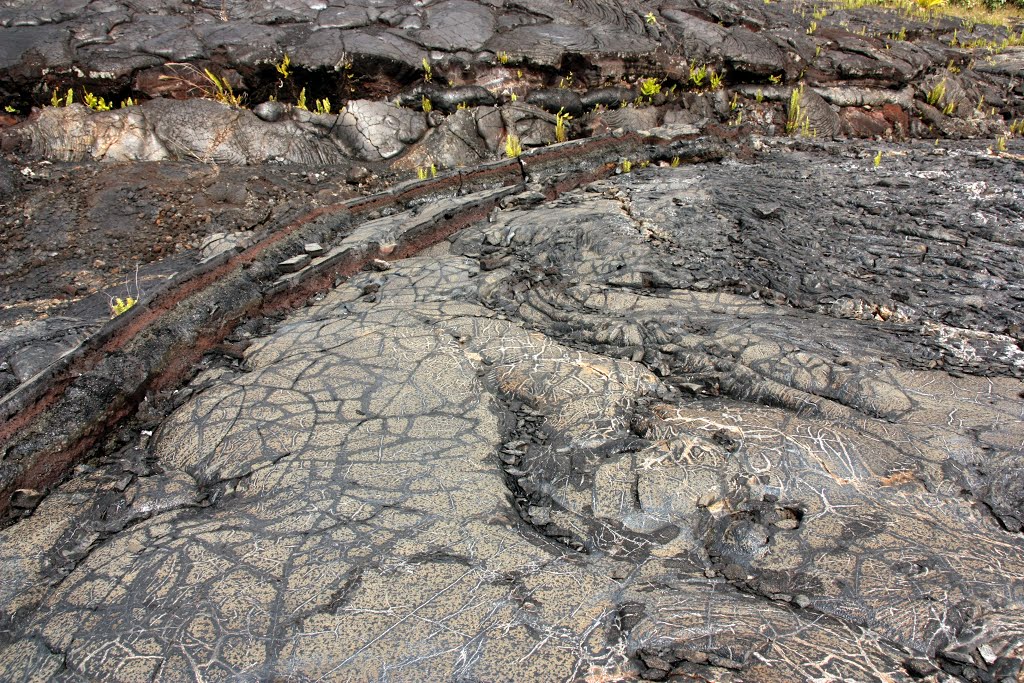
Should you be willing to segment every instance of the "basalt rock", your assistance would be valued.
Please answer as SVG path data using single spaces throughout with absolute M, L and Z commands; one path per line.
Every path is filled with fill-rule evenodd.
M 821 10 L 810 17 L 784 4 L 671 2 L 648 12 L 610 0 L 587 0 L 570 6 L 556 1 L 504 9 L 470 0 L 454 0 L 422 7 L 393 2 L 344 4 L 329 7 L 306 3 L 257 11 L 247 7 L 190 7 L 162 13 L 76 2 L 56 12 L 45 8 L 13 7 L 0 12 L 0 71 L 9 75 L 10 87 L 0 94 L 19 118 L 27 116 L 28 143 L 16 132 L 4 136 L 6 150 L 26 144 L 57 159 L 147 159 L 197 157 L 222 163 L 380 161 L 395 159 L 426 132 L 409 112 L 367 111 L 386 98 L 418 110 L 426 99 L 436 111 L 430 121 L 459 109 L 528 102 L 553 115 L 561 111 L 577 118 L 599 106 L 613 108 L 637 100 L 637 83 L 656 77 L 664 91 L 647 100 L 689 124 L 746 126 L 768 136 L 786 130 L 784 110 L 762 101 L 785 102 L 793 87 L 803 86 L 817 135 L 967 137 L 1006 134 L 1007 123 L 1023 117 L 1017 36 L 1010 28 L 945 19 L 911 19 L 873 8 Z M 66 112 L 67 121 L 30 114 L 32 106 L 64 101 L 69 88 L 78 102 L 95 91 L 117 104 L 127 95 L 140 98 L 215 96 L 207 71 L 259 105 L 257 115 L 273 129 L 199 106 L 193 115 L 176 109 L 162 135 L 151 131 L 166 114 L 119 111 L 86 121 Z M 737 111 L 716 106 L 712 117 L 691 108 L 692 97 L 707 94 L 711 72 Z M 308 118 L 288 108 L 306 90 L 316 102 L 326 97 L 342 115 Z M 914 121 L 873 113 L 881 104 L 896 104 Z M 646 114 L 623 115 L 625 129 L 647 125 Z M 825 111 L 813 92 L 835 106 L 860 108 L 843 113 Z M 551 138 L 529 130 L 529 146 Z M 1001 50 L 980 60 L 978 48 L 965 45 Z M 41 131 L 38 120 L 55 124 L 62 130 Z M 932 95 L 939 83 L 947 90 L 941 98 Z M 732 102 L 737 91 L 747 100 Z
M 499 146 L 504 131 L 499 110 L 495 109 L 474 111 L 463 110 L 445 118 L 440 126 L 431 129 L 419 145 L 395 164 L 396 168 L 407 170 L 434 168 L 452 168 L 489 161 Z M 494 135 L 482 136 L 480 117 L 489 115 L 497 121 L 498 128 Z
M 608 87 L 589 90 L 581 95 L 581 103 L 584 109 L 592 109 L 599 106 L 610 107 L 617 107 L 625 103 L 631 102 L 635 97 L 634 92 L 628 88 L 616 87 Z
M 1020 54 L 1006 29 L 939 16 L 914 18 L 874 7 L 805 9 L 785 2 L 668 0 L 652 6 L 609 0 L 203 3 L 65 1 L 0 6 L 0 97 L 15 110 L 0 131 L 9 162 L 0 160 L 0 326 L 0 680 L 931 681 L 1018 681 L 1024 674 L 1024 254 L 1020 142 L 1006 131 L 1024 112 Z M 79 104 L 95 94 L 149 100 L 101 112 Z M 111 320 L 111 302 L 127 294 L 140 301 Z M 902 144 L 837 142 L 839 136 L 910 140 Z M 988 60 L 964 43 L 1001 46 Z M 985 136 L 985 143 L 913 140 Z
M 840 121 L 838 115 L 822 97 L 812 90 L 808 89 L 800 89 L 795 104 L 791 101 L 790 105 L 787 109 L 789 120 L 793 125 L 795 131 L 800 132 L 805 131 L 813 136 L 830 137 L 840 133 Z
M 527 98 L 527 102 L 535 105 L 551 113 L 564 112 L 576 117 L 583 113 L 583 104 L 580 96 L 576 93 L 566 89 L 544 89 L 532 91 Z
M 915 144 L 875 165 L 870 150 L 827 145 L 769 146 L 754 161 L 635 170 L 550 200 L 535 188 L 443 198 L 354 225 L 334 250 L 367 249 L 374 264 L 246 342 L 240 366 L 215 366 L 194 379 L 159 426 L 54 489 L 28 517 L 0 532 L 4 637 L 0 666 L 4 678 L 47 677 L 118 680 L 249 675 L 256 678 L 553 680 L 691 677 L 764 681 L 834 678 L 881 681 L 1020 675 L 1022 661 L 1021 410 L 1021 241 L 1014 231 L 1021 201 L 1017 163 L 965 145 L 952 157 Z M 420 257 L 395 258 L 395 242 L 491 196 L 496 208 Z M 450 118 L 473 126 L 468 110 Z
M 359 88 L 358 98 L 380 93 L 395 94 L 422 77 L 424 59 L 438 71 L 436 82 L 471 83 L 473 73 L 493 66 L 497 56 L 553 86 L 570 73 L 551 74 L 554 69 L 576 72 L 574 84 L 591 88 L 606 85 L 606 81 L 643 75 L 667 75 L 684 84 L 693 61 L 707 63 L 726 73 L 731 81 L 764 83 L 775 77 L 822 86 L 852 80 L 889 88 L 901 88 L 953 62 L 964 66 L 972 61 L 965 44 L 1002 45 L 1010 30 L 965 22 L 908 18 L 870 8 L 828 10 L 812 19 L 797 8 L 784 4 L 667 2 L 656 8 L 638 7 L 609 0 L 549 1 L 503 7 L 471 0 L 453 0 L 421 6 L 384 0 L 372 3 L 288 3 L 260 9 L 236 4 L 214 8 L 198 5 L 168 9 L 155 2 L 117 8 L 94 2 L 17 4 L 0 10 L 0 72 L 18 91 L 9 93 L 20 106 L 48 102 L 50 91 L 85 78 L 88 87 L 123 97 L 126 87 L 154 96 L 174 83 L 145 77 L 194 62 L 240 76 L 240 89 L 259 91 L 261 99 L 276 90 L 296 95 L 289 86 L 317 71 L 316 86 L 336 102 Z M 989 103 L 1014 86 L 1015 66 L 1019 60 L 1011 51 L 977 63 L 970 76 L 990 91 Z M 271 67 L 287 54 L 298 71 L 280 80 Z M 343 79 L 328 78 L 333 72 L 348 72 Z
M 456 111 L 460 108 L 495 105 L 496 101 L 495 96 L 485 88 L 475 85 L 451 87 L 442 87 L 428 83 L 419 85 L 406 92 L 401 94 L 397 99 L 403 106 L 415 108 L 421 107 L 425 97 L 429 102 L 431 107 L 449 113 Z
M 81 105 L 47 108 L 11 133 L 29 144 L 32 153 L 51 160 L 76 161 L 87 159 L 113 161 L 156 161 L 168 159 L 191 159 L 219 163 L 251 164 L 275 161 L 304 164 L 335 164 L 345 160 L 382 161 L 398 155 L 427 132 L 424 115 L 383 102 L 353 101 L 339 114 L 317 114 L 268 102 L 255 113 L 209 100 L 178 101 L 158 99 L 137 107 L 97 113 Z

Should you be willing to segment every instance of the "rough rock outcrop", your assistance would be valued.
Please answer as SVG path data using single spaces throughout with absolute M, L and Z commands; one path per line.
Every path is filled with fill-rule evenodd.
M 422 114 L 383 102 L 353 101 L 340 114 L 316 114 L 294 108 L 274 113 L 275 122 L 265 121 L 252 112 L 206 99 L 179 101 L 161 99 L 116 111 L 94 112 L 82 105 L 46 108 L 23 128 L 23 136 L 30 141 L 33 153 L 45 158 L 66 161 L 96 160 L 109 161 L 157 161 L 169 159 L 193 159 L 208 163 L 252 164 L 279 161 L 298 164 L 337 164 L 344 160 L 381 161 L 396 156 L 422 137 L 427 127 Z
M 996 27 L 976 22 L 862 8 L 805 8 L 793 3 L 702 3 L 674 0 L 655 6 L 609 0 L 550 1 L 529 3 L 452 0 L 421 5 L 397 2 L 278 3 L 262 9 L 235 2 L 165 7 L 155 0 L 124 6 L 83 0 L 70 3 L 11 3 L 0 9 L 0 74 L 7 82 L 0 99 L 21 116 L 74 88 L 79 101 L 91 90 L 116 104 L 129 94 L 137 98 L 193 95 L 214 90 L 201 74 L 208 68 L 257 106 L 270 98 L 295 103 L 306 90 L 311 101 L 327 97 L 338 110 L 345 101 L 401 96 L 411 87 L 475 87 L 489 92 L 466 96 L 437 94 L 442 111 L 451 111 L 456 103 L 484 104 L 527 95 L 547 109 L 581 115 L 588 91 L 627 86 L 649 76 L 665 80 L 665 86 L 705 91 L 709 83 L 692 79 L 695 68 L 710 67 L 727 87 L 806 84 L 810 88 L 872 88 L 895 93 L 916 86 L 921 102 L 933 79 L 948 79 L 958 118 L 989 118 L 989 125 L 951 123 L 942 109 L 922 115 L 931 131 L 950 137 L 968 137 L 993 132 L 995 123 L 1022 117 L 1020 73 L 1021 27 Z M 871 126 L 857 126 L 856 118 L 847 121 L 846 134 L 865 136 L 880 132 Z

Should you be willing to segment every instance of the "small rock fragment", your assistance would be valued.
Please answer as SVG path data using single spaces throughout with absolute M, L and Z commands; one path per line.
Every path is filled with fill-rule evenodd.
M 771 203 L 766 204 L 755 205 L 752 210 L 758 218 L 765 219 L 772 218 L 778 216 L 781 208 L 779 204 Z
M 537 506 L 530 506 L 527 511 L 527 513 L 534 524 L 541 525 L 545 525 L 551 522 L 550 512 L 551 512 L 550 508 Z
M 939 668 L 929 660 L 922 658 L 913 658 L 905 661 L 904 666 L 909 673 L 917 677 L 924 677 L 938 672 Z
M 736 564 L 729 564 L 724 569 L 723 573 L 726 578 L 733 581 L 742 580 L 746 575 L 746 571 L 740 566 Z
M 285 260 L 279 263 L 278 270 L 284 273 L 291 273 L 299 271 L 311 261 L 311 257 L 307 254 L 303 254 Z
M 973 666 L 976 663 L 970 654 L 957 650 L 949 649 L 942 652 L 942 657 L 952 661 Z
M 642 659 L 647 667 L 653 669 L 665 671 L 670 671 L 672 668 L 671 664 L 660 658 L 652 654 L 644 653 Z
M 363 166 L 352 166 L 347 172 L 345 178 L 347 183 L 358 183 L 368 178 L 371 175 L 370 170 Z
M 258 105 L 253 109 L 253 113 L 262 120 L 270 122 L 275 122 L 281 119 L 284 115 L 286 110 L 285 105 L 280 102 L 274 101 L 267 101 Z
M 42 499 L 44 495 L 42 492 L 35 489 L 18 489 L 13 494 L 11 498 L 11 505 L 16 508 L 28 510 L 34 509 Z

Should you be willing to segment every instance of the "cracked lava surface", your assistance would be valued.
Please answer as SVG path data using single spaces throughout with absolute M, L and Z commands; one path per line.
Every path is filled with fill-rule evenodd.
M 193 379 L 188 396 L 153 434 L 56 488 L 29 517 L 0 532 L 0 678 L 7 680 L 516 680 L 1020 680 L 1024 641 L 1024 541 L 1021 536 L 1022 352 L 1006 331 L 1021 322 L 1021 191 L 1012 164 L 994 168 L 973 152 L 933 159 L 927 177 L 912 172 L 931 151 L 925 146 L 873 174 L 850 156 L 767 151 L 757 164 L 728 163 L 644 170 L 600 181 L 548 202 L 529 192 L 424 253 L 356 276 L 253 340 L 242 369 L 212 368 Z M 871 212 L 881 187 L 894 195 L 898 219 Z M 401 223 L 417 210 L 378 220 Z

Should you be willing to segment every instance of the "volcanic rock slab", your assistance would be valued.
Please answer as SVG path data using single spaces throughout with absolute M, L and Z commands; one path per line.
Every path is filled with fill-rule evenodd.
M 208 100 L 199 99 L 189 101 L 155 100 L 142 106 L 95 114 L 82 105 L 47 108 L 22 129 L 35 154 L 44 158 L 71 161 L 87 159 L 110 161 L 159 161 L 169 159 L 193 159 L 209 163 L 251 164 L 273 162 L 312 164 L 336 164 L 347 158 L 377 161 L 394 157 L 427 132 L 423 115 L 382 102 L 350 101 L 347 110 L 333 116 L 296 112 L 298 119 L 279 123 L 265 122 L 251 112 Z
M 763 152 L 757 162 L 634 171 L 544 203 L 534 191 L 422 255 L 357 275 L 250 345 L 243 370 L 211 369 L 192 381 L 180 406 L 149 438 L 85 469 L 45 498 L 31 516 L 0 532 L 0 678 L 80 680 L 662 680 L 672 675 L 710 680 L 1016 680 L 1024 657 L 1024 559 L 1022 488 L 1021 213 L 1020 162 L 968 148 L 942 156 L 921 145 L 874 168 L 870 156 L 827 147 Z M 900 214 L 882 217 L 883 192 Z

